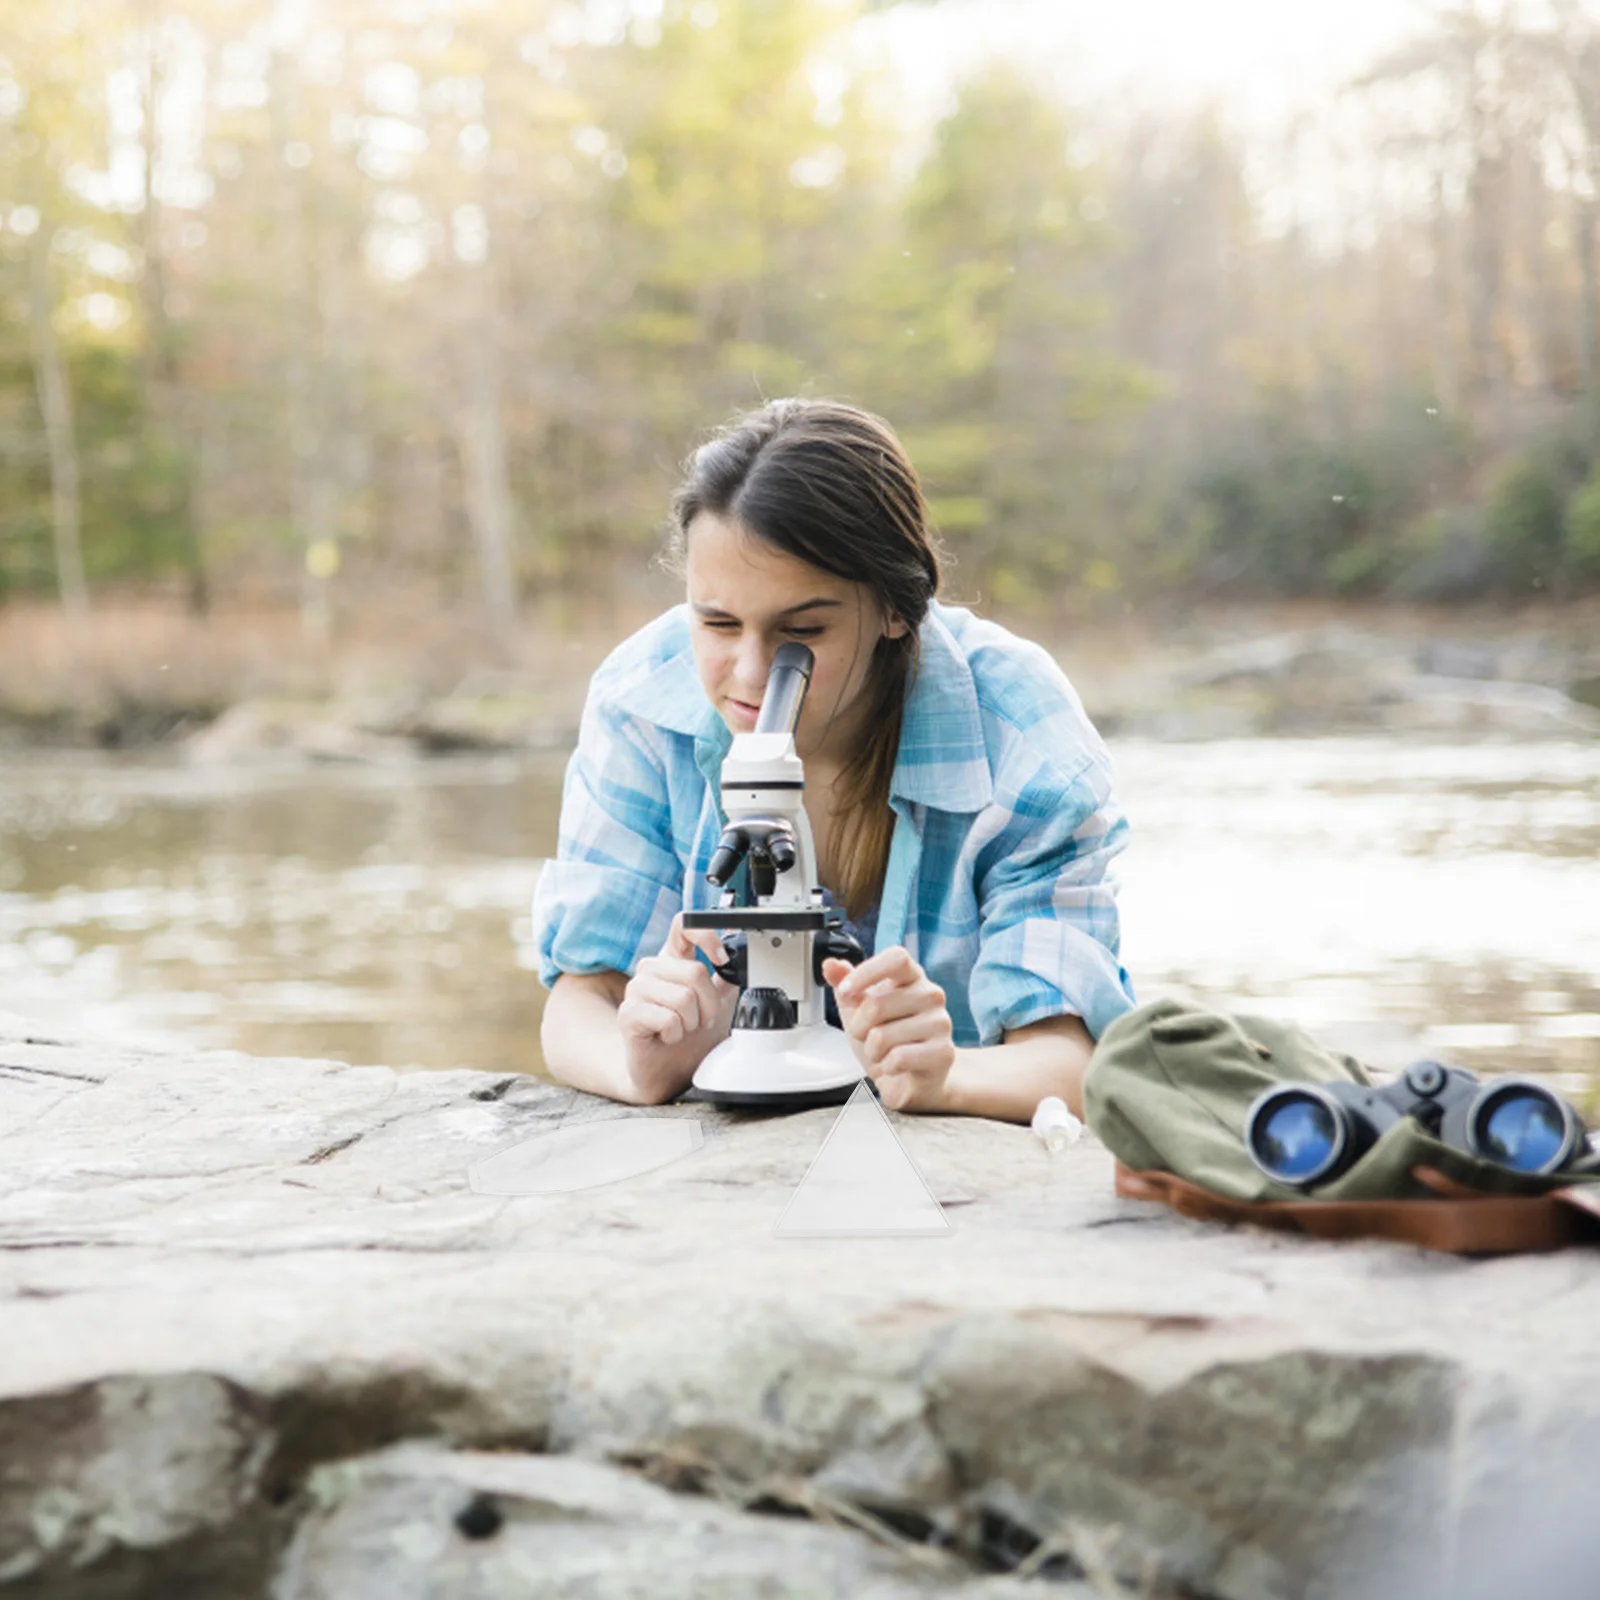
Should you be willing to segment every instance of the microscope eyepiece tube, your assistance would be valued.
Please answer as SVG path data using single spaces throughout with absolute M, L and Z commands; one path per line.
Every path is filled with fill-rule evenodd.
M 776 653 L 768 677 L 755 730 L 759 733 L 792 733 L 798 724 L 814 662 L 813 652 L 803 644 L 792 641 L 781 646 Z

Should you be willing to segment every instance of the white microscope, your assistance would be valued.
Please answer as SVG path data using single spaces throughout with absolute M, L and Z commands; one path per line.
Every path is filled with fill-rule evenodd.
M 721 768 L 721 801 L 728 820 L 707 871 L 708 882 L 723 888 L 747 859 L 751 904 L 737 907 L 730 889 L 717 909 L 684 912 L 683 926 L 726 932 L 730 959 L 719 972 L 742 988 L 730 1035 L 706 1055 L 693 1079 L 694 1097 L 725 1107 L 795 1110 L 844 1102 L 865 1075 L 844 1032 L 825 1021 L 826 984 L 822 976 L 822 961 L 834 956 L 857 964 L 866 957 L 859 943 L 841 927 L 841 911 L 827 904 L 816 880 L 815 846 L 803 804 L 804 774 L 793 742 L 815 658 L 806 646 L 791 642 L 780 647 L 771 666 L 755 730 L 736 735 Z

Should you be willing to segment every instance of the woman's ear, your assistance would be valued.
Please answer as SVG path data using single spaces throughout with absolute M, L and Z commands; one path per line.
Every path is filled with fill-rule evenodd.
M 897 639 L 904 636 L 910 631 L 907 623 L 897 615 L 890 615 L 885 618 L 882 636 L 891 639 Z

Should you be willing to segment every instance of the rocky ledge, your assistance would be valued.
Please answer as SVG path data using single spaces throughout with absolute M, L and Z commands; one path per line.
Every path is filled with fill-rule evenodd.
M 1541 1544 L 1526 1515 L 1555 1516 L 1554 1467 L 1591 1449 L 1600 1398 L 1600 1251 L 1472 1262 L 1385 1244 L 1334 1245 L 1194 1224 L 1113 1195 L 1109 1157 L 1090 1140 L 1051 1156 L 1027 1130 L 976 1121 L 895 1117 L 893 1125 L 953 1224 L 947 1237 L 790 1239 L 772 1231 L 836 1113 L 739 1120 L 690 1105 L 633 1113 L 518 1076 L 396 1072 L 307 1061 L 117 1054 L 36 1040 L 0 1039 L 0 1592 L 25 1596 L 343 1600 L 523 1596 L 800 1597 L 1184 1595 L 1239 1600 L 1479 1593 L 1478 1531 L 1518 1527 L 1520 1578 Z M 505 1198 L 473 1192 L 467 1169 L 491 1153 L 580 1121 L 627 1115 L 699 1118 L 705 1142 L 693 1155 L 626 1183 L 561 1195 Z

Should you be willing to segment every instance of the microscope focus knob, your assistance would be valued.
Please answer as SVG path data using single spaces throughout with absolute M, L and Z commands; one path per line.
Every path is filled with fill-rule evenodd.
M 813 978 L 819 986 L 824 984 L 823 963 L 830 958 L 842 959 L 853 965 L 859 965 L 867 959 L 867 954 L 858 939 L 837 923 L 832 923 L 816 936 L 813 945 Z
M 732 1025 L 736 1029 L 776 1030 L 789 1029 L 797 1026 L 797 1015 L 794 1003 L 784 990 L 774 987 L 751 987 L 742 992 Z

